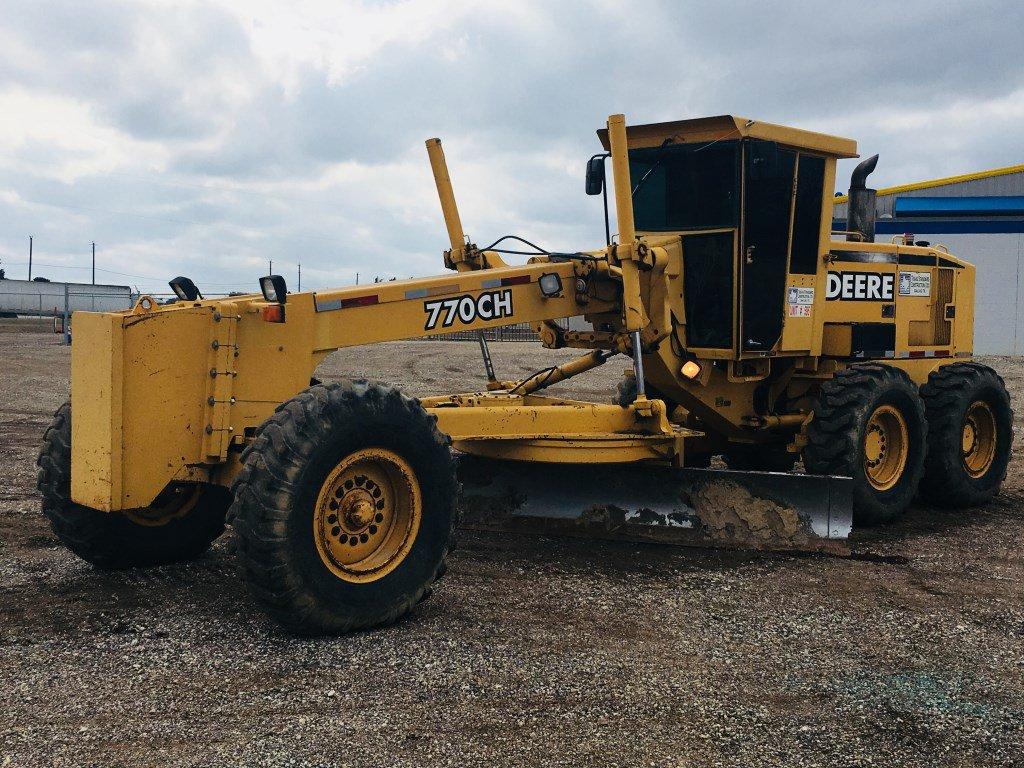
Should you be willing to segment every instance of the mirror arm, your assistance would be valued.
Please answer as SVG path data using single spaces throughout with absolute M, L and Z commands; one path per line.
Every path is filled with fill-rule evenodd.
M 610 225 L 608 199 L 607 182 L 602 187 L 603 206 L 605 230 L 606 234 L 606 246 L 610 247 L 612 243 L 610 231 Z M 607 153 L 601 163 L 608 157 Z
M 590 176 L 590 170 L 595 160 L 600 160 L 601 164 L 601 190 L 603 205 L 605 230 L 606 236 L 606 245 L 611 246 L 610 221 L 608 207 L 608 198 L 606 164 L 605 162 L 611 153 L 605 152 L 595 154 L 590 157 L 587 164 L 587 179 L 589 183 Z M 590 194 L 590 187 L 588 183 L 588 194 Z

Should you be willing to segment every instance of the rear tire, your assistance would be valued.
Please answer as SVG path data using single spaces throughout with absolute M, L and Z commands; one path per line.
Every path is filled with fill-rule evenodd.
M 916 387 L 903 370 L 879 364 L 865 363 L 844 369 L 822 385 L 813 418 L 808 428 L 808 444 L 802 453 L 808 473 L 848 476 L 853 478 L 853 509 L 855 524 L 873 524 L 891 522 L 904 512 L 913 499 L 923 473 L 928 429 L 923 404 Z
M 232 496 L 227 490 L 218 486 L 182 485 L 170 488 L 158 497 L 158 503 L 148 509 L 111 513 L 76 504 L 70 500 L 71 468 L 71 406 L 67 401 L 58 409 L 44 435 L 43 445 L 37 460 L 37 486 L 42 496 L 42 510 L 59 540 L 76 555 L 102 569 L 115 569 L 153 566 L 191 560 L 203 554 L 224 529 L 224 518 Z
M 242 576 L 263 608 L 290 631 L 300 634 L 335 634 L 389 624 L 408 614 L 443 572 L 457 522 L 455 466 L 447 437 L 437 430 L 436 421 L 417 402 L 391 387 L 360 380 L 311 387 L 280 406 L 243 454 L 243 467 L 234 485 L 235 501 L 229 516 L 236 531 Z
M 975 363 L 956 363 L 944 366 L 931 373 L 927 382 L 921 389 L 929 426 L 929 449 L 920 490 L 922 497 L 934 505 L 949 508 L 968 508 L 985 504 L 998 493 L 1011 456 L 1013 415 L 1010 399 L 1002 379 L 991 368 Z

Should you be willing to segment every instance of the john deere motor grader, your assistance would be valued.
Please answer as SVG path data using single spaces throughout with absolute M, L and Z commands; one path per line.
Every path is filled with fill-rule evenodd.
M 545 502 L 531 490 L 507 494 L 514 512 L 586 517 L 603 508 L 607 530 L 620 531 L 654 518 L 660 529 L 701 530 L 720 511 L 715 488 L 740 488 L 753 505 L 767 500 L 809 538 L 845 538 L 851 521 L 884 522 L 900 514 L 918 491 L 936 505 L 967 508 L 996 495 L 1009 461 L 1012 413 L 1003 383 L 991 369 L 971 361 L 975 268 L 940 247 L 874 243 L 874 191 L 864 185 L 877 157 L 854 172 L 847 232 L 831 233 L 836 160 L 857 156 L 854 141 L 730 116 L 630 127 L 616 114 L 598 134 L 605 150 L 588 163 L 587 192 L 606 195 L 604 163 L 611 158 L 618 237 L 595 251 L 535 254 L 525 264 L 508 265 L 501 256 L 524 246 L 479 248 L 464 237 L 439 140 L 426 142 L 451 245 L 443 258 L 452 275 L 290 295 L 280 276 L 262 278 L 260 294 L 206 300 L 186 277 L 171 282 L 181 301 L 168 307 L 142 296 L 130 312 L 75 313 L 70 402 L 57 411 L 38 460 L 43 509 L 61 540 L 78 555 L 103 568 L 151 565 L 197 557 L 231 522 L 245 581 L 265 609 L 295 632 L 340 632 L 390 622 L 411 610 L 442 572 L 458 517 L 457 457 L 490 461 L 527 485 L 546 479 L 556 494 Z M 481 336 L 488 390 L 414 400 L 390 386 L 363 380 L 310 385 L 317 364 L 338 348 L 526 322 L 535 326 L 545 347 L 588 350 L 573 361 L 512 382 L 497 377 Z M 615 403 L 581 402 L 538 394 L 549 385 L 597 367 L 619 353 L 632 361 Z M 464 492 L 501 497 L 506 485 L 468 473 Z M 585 330 L 565 330 L 556 319 L 582 316 Z M 733 471 L 704 469 L 719 454 Z M 805 474 L 788 472 L 802 458 Z

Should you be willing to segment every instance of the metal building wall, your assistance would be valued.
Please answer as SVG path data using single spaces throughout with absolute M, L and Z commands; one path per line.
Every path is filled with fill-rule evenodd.
M 974 350 L 976 354 L 1024 355 L 1024 286 L 1021 279 L 1024 268 L 1024 233 L 971 233 L 967 234 L 938 234 L 926 236 L 929 241 L 946 245 L 952 253 L 976 265 L 976 284 Z
M 117 311 L 132 308 L 132 290 L 127 286 L 83 284 L 79 283 L 46 282 L 6 279 L 0 281 L 0 312 L 28 315 L 49 315 L 63 312 L 65 304 L 65 286 L 70 311 Z
M 1024 172 L 1014 173 L 956 182 L 939 186 L 933 186 L 883 195 L 879 193 L 876 204 L 876 211 L 879 218 L 892 217 L 896 199 L 900 197 L 977 197 L 1000 196 L 1024 196 Z M 847 215 L 847 204 L 845 202 L 834 205 L 834 218 L 845 219 Z

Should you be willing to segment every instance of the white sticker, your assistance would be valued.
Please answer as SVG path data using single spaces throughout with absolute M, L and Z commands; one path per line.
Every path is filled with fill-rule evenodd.
M 787 288 L 787 303 L 791 305 L 803 305 L 808 306 L 814 303 L 814 287 L 794 287 Z
M 904 272 L 902 270 L 899 274 L 899 284 L 898 291 L 900 296 L 929 297 L 931 293 L 931 272 Z
M 840 300 L 845 301 L 893 301 L 894 275 L 862 272 L 828 272 L 827 279 L 826 301 Z
M 811 317 L 811 306 L 804 304 L 788 304 L 788 317 Z
M 447 328 L 452 326 L 457 320 L 464 324 L 470 324 L 478 319 L 486 321 L 513 316 L 512 292 L 509 288 L 498 291 L 485 292 L 476 297 L 471 294 L 456 296 L 447 299 L 424 302 L 424 311 L 427 316 L 424 327 L 425 331 L 435 329 L 440 321 L 442 327 Z

